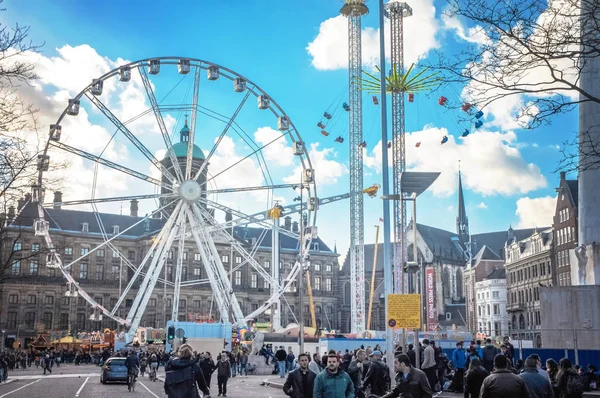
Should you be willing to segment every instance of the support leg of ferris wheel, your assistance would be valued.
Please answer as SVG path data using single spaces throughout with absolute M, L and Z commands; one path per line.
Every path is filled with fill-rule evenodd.
M 168 253 L 172 246 L 174 239 L 180 232 L 180 227 L 184 220 L 184 213 L 180 208 L 179 212 L 173 213 L 177 214 L 177 219 L 174 226 L 170 231 L 169 235 L 164 245 L 157 250 L 151 263 L 147 276 L 150 275 L 148 284 L 146 286 L 142 285 L 138 291 L 136 298 L 138 305 L 132 307 L 128 315 L 127 320 L 131 320 L 131 324 L 129 333 L 136 333 L 144 313 L 149 300 L 153 292 L 167 258 Z
M 272 240 L 271 276 L 274 280 L 279 281 L 279 266 L 280 258 L 279 231 L 280 221 L 279 217 L 273 217 Z M 281 303 L 279 299 L 272 305 L 272 316 L 271 314 L 273 332 L 281 329 Z M 271 296 L 275 296 L 277 293 L 278 286 L 270 283 L 270 288 Z
M 211 263 L 214 267 L 218 280 L 223 287 L 229 307 L 224 309 L 227 313 L 230 307 L 234 319 L 231 321 L 240 325 L 245 325 L 244 316 L 238 301 L 229 282 L 229 278 L 217 249 L 206 228 L 211 222 L 216 223 L 216 222 L 209 212 L 202 208 L 197 204 L 191 204 L 192 212 L 190 222 L 192 230 L 194 229 L 193 222 L 201 222 L 199 229 L 204 239 L 203 240 L 211 255 Z M 241 246 L 233 238 L 230 243 L 237 251 L 250 261 L 251 266 L 264 270 L 250 255 L 249 253 L 240 251 Z M 221 232 L 227 234 L 224 228 Z
M 179 317 L 179 302 L 181 283 L 182 272 L 184 251 L 185 247 L 185 230 L 186 222 L 185 217 L 180 225 L 180 229 L 178 233 L 178 237 L 179 239 L 178 243 L 177 262 L 175 276 L 175 281 L 173 295 L 173 302 L 172 314 L 171 318 L 173 322 L 177 322 Z

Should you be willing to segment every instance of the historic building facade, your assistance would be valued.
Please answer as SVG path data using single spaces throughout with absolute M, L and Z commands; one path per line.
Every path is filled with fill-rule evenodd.
M 556 211 L 553 219 L 554 241 L 554 257 L 553 262 L 555 271 L 554 276 L 554 285 L 559 286 L 571 286 L 571 257 L 570 252 L 576 248 L 578 240 L 578 184 L 577 180 L 566 180 L 564 172 L 561 172 L 559 186 L 556 190 L 558 194 L 557 200 Z
M 537 345 L 541 344 L 541 334 L 535 331 L 540 329 L 541 321 L 539 288 L 543 286 L 552 286 L 554 277 L 552 264 L 553 252 L 553 228 L 537 229 L 528 237 L 521 240 L 514 239 L 506 247 L 506 270 L 508 301 L 508 311 L 511 315 L 511 330 L 524 334 L 526 338 L 536 341 Z
M 506 272 L 503 266 L 500 266 L 495 269 L 481 281 L 476 282 L 475 292 L 477 299 L 477 318 L 478 326 L 477 331 L 485 333 L 488 336 L 500 337 L 508 334 L 510 317 L 507 311 L 507 299 Z

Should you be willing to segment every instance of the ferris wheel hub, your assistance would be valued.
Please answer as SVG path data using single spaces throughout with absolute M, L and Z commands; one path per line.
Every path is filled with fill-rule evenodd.
M 179 186 L 178 191 L 180 196 L 184 201 L 189 202 L 194 202 L 201 198 L 202 190 L 200 184 L 196 181 L 192 180 L 186 180 Z

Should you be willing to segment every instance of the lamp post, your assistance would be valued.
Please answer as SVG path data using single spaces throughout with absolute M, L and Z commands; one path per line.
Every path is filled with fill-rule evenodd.
M 297 186 L 300 190 L 300 196 L 294 199 L 294 201 L 299 201 L 299 215 L 300 235 L 298 259 L 300 263 L 300 271 L 298 276 L 299 302 L 300 319 L 299 322 L 299 353 L 304 353 L 304 309 L 303 279 L 305 275 L 305 262 L 303 253 L 304 247 L 304 236 L 303 207 L 303 190 L 304 186 L 302 182 Z M 280 266 L 278 264 L 273 266 Z
M 413 263 L 418 266 L 417 256 L 418 252 L 417 247 L 416 207 L 417 197 L 428 189 L 439 176 L 440 172 L 403 172 L 400 179 L 401 185 L 401 194 L 384 194 L 381 198 L 385 201 L 393 200 L 394 201 L 402 200 L 407 201 L 413 201 Z M 416 364 L 419 369 L 420 367 L 419 328 L 415 332 L 415 348 Z M 423 301 L 425 298 L 422 294 L 421 299 L 420 312 L 421 322 L 425 319 L 423 310 L 424 306 Z M 420 280 L 424 280 L 424 274 L 422 262 L 419 272 Z M 405 342 L 406 328 L 402 330 L 403 342 Z M 417 286 L 421 286 L 420 282 Z
M 6 330 L 2 330 L 2 352 L 6 351 L 5 350 L 5 336 Z

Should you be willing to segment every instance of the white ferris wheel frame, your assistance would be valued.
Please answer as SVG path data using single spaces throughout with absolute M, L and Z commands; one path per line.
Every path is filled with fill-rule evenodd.
M 311 162 L 302 140 L 292 121 L 278 104 L 260 87 L 245 77 L 220 65 L 196 58 L 170 56 L 145 59 L 125 64 L 95 79 L 69 102 L 55 124 L 51 125 L 48 139 L 38 164 L 38 181 L 32 188 L 32 201 L 37 203 L 38 217 L 34 222 L 35 235 L 43 238 L 49 250 L 45 266 L 60 269 L 69 287 L 67 294 L 84 298 L 94 311 L 93 320 L 100 321 L 104 315 L 129 328 L 129 333 L 134 333 L 138 328 L 157 281 L 173 288 L 173 302 L 172 315 L 177 321 L 180 288 L 210 282 L 223 321 L 228 323 L 231 310 L 234 324 L 243 325 L 276 304 L 293 283 L 308 262 L 311 241 L 316 238 L 316 215 L 319 201 L 316 195 L 316 186 Z M 205 193 L 227 193 L 292 187 L 307 191 L 307 201 L 281 208 L 281 215 L 307 211 L 307 233 L 302 234 L 304 239 L 299 245 L 297 258 L 288 275 L 281 285 L 278 280 L 278 264 L 271 264 L 271 273 L 267 272 L 227 230 L 235 226 L 253 224 L 299 239 L 299 234 L 279 228 L 277 218 L 269 222 L 268 211 L 248 215 L 203 197 L 184 198 L 180 188 L 183 182 L 198 179 L 223 138 L 235 123 L 235 118 L 251 94 L 257 98 L 259 109 L 270 110 L 276 118 L 282 135 L 255 150 L 243 160 L 255 154 L 282 137 L 289 137 L 294 147 L 294 155 L 300 159 L 303 179 L 296 184 L 276 184 L 254 187 L 215 189 L 205 189 Z M 48 151 L 51 145 L 94 162 L 96 167 L 100 165 L 122 172 L 170 191 L 166 194 L 136 195 L 107 198 L 95 198 L 95 181 L 91 199 L 65 201 L 62 205 L 92 204 L 105 242 L 65 265 L 52 240 L 44 206 L 44 172 L 48 170 Z M 135 271 L 113 309 L 106 308 L 87 293 L 69 271 L 70 267 L 100 249 L 107 248 L 118 251 L 113 242 L 133 228 L 173 205 L 174 210 L 161 229 L 154 237 L 150 248 L 137 267 L 119 252 L 119 256 Z M 78 115 L 80 101 L 84 96 L 158 169 L 173 185 L 166 185 L 161 181 L 98 156 L 60 142 L 61 122 L 65 117 Z M 104 80 L 118 76 L 123 83 L 128 82 L 134 69 L 138 70 L 166 147 L 175 175 L 155 157 L 100 99 Z M 245 96 L 195 175 L 191 176 L 196 119 L 199 108 L 198 99 L 202 70 L 209 74 L 208 80 L 215 80 L 220 76 L 232 80 L 236 92 L 246 91 Z M 175 153 L 148 75 L 159 74 L 161 65 L 177 65 L 180 74 L 194 73 L 194 85 L 185 175 L 182 171 Z M 271 285 L 271 296 L 256 310 L 247 315 L 243 314 L 211 235 L 216 233 L 225 235 L 232 248 L 245 258 L 241 265 L 248 264 Z M 164 200 L 168 202 L 131 225 L 108 239 L 96 207 L 97 203 L 151 198 Z M 181 281 L 185 241 L 191 237 L 200 253 L 208 278 L 191 281 Z M 177 254 L 174 282 L 159 278 L 167 261 L 167 255 L 177 240 Z M 121 318 L 117 311 L 140 275 L 143 279 L 126 318 Z M 220 224 L 204 206 L 229 212 L 235 218 Z M 239 160 L 218 174 L 236 166 Z

